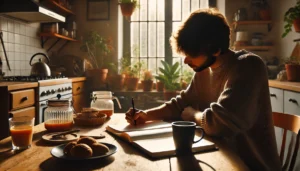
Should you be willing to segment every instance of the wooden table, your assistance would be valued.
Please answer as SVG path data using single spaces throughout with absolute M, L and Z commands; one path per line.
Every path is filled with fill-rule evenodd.
M 201 170 L 248 170 L 240 159 L 225 146 L 222 144 L 215 143 L 219 146 L 219 150 L 208 152 L 194 154 L 196 155 L 181 157 L 172 157 L 154 160 L 149 158 L 138 150 L 128 143 L 110 135 L 105 130 L 106 124 L 117 124 L 125 121 L 124 114 L 114 114 L 110 120 L 102 126 L 92 129 L 81 129 L 81 133 L 102 133 L 107 137 L 101 141 L 116 145 L 118 147 L 118 151 L 111 156 L 104 159 L 100 159 L 85 161 L 76 161 L 76 162 L 60 160 L 51 156 L 50 151 L 55 145 L 49 144 L 40 139 L 46 132 L 43 123 L 34 127 L 34 133 L 32 148 L 19 152 L 13 152 L 11 149 L 11 138 L 9 137 L 0 141 L 0 170 L 65 170 L 105 170 L 120 171 L 118 170 L 127 171 L 127 170 L 134 171 L 151 171 L 186 170 L 190 171 Z

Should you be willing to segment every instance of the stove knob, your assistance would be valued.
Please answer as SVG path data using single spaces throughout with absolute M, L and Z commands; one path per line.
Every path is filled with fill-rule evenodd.
M 64 88 L 61 88 L 61 91 L 64 92 Z
M 51 94 L 57 93 L 56 92 L 53 88 L 51 91 Z
M 44 91 L 42 91 L 40 96 L 45 96 L 46 94 L 46 92 Z
M 69 85 L 68 90 L 72 90 L 72 89 Z
M 64 90 L 67 91 L 68 89 L 66 86 Z
M 57 91 L 60 92 L 62 91 L 61 88 L 58 88 Z
M 48 95 L 52 94 L 51 93 L 50 90 L 47 90 L 46 93 Z

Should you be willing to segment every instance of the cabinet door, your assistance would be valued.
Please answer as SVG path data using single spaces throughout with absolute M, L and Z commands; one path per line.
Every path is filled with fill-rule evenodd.
M 283 113 L 283 90 L 281 89 L 273 88 L 271 87 L 269 88 L 270 92 L 270 97 L 271 101 L 272 111 L 275 112 Z
M 72 90 L 72 94 L 75 95 L 82 94 L 80 93 L 84 92 L 84 82 L 76 82 L 72 84 L 72 88 L 73 86 Z
M 78 95 L 73 96 L 73 106 L 75 110 L 77 113 L 81 112 L 82 108 L 84 107 L 88 107 L 87 101 L 84 95 L 82 94 Z
M 284 90 L 284 113 L 298 115 L 300 115 L 300 93 Z
M 36 113 L 35 107 L 30 107 L 22 109 L 18 110 L 9 112 L 13 115 L 13 117 L 27 116 L 34 117 L 35 117 L 35 111 Z
M 21 108 L 31 106 L 33 106 L 35 102 L 35 93 L 34 89 L 28 89 L 30 90 L 25 90 L 10 92 L 11 102 L 11 108 L 12 110 Z

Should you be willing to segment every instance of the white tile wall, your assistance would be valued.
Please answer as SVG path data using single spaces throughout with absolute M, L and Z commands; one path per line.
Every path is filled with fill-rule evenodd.
M 33 24 L 29 24 L 17 21 L 3 17 L 0 17 L 0 29 L 3 33 L 3 38 L 11 69 L 11 71 L 9 71 L 3 51 L 2 46 L 0 46 L 0 56 L 3 62 L 3 72 L 5 72 L 5 76 L 15 76 L 19 75 L 26 76 L 30 75 L 30 71 L 31 67 L 29 64 L 30 59 L 33 54 L 39 52 L 46 53 L 46 50 L 41 48 L 40 37 L 37 35 L 40 30 L 40 25 L 37 23 Z M 33 63 L 38 61 L 38 57 L 33 60 Z

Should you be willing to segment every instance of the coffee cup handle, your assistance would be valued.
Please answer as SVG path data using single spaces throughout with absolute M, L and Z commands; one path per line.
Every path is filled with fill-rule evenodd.
M 204 138 L 204 129 L 202 127 L 198 126 L 197 125 L 195 129 L 200 129 L 202 132 L 202 134 L 199 140 L 193 141 L 193 143 L 197 143 L 198 142 Z

